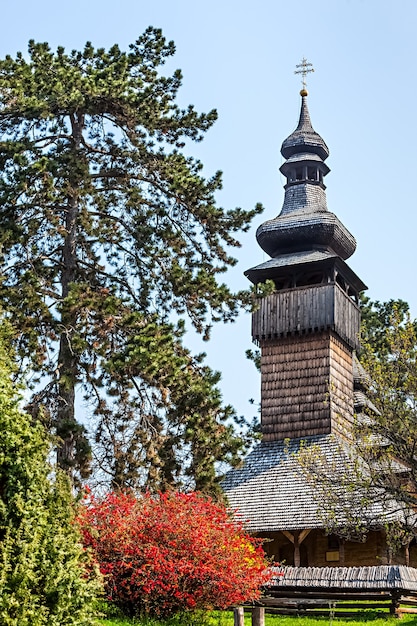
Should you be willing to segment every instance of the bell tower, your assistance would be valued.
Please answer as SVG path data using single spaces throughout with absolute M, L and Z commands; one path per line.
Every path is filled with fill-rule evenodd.
M 246 271 L 246 275 L 256 285 L 269 281 L 272 289 L 262 289 L 252 321 L 252 335 L 261 352 L 261 415 L 262 441 L 251 450 L 241 466 L 230 470 L 221 482 L 231 509 L 236 510 L 250 532 L 269 539 L 266 547 L 270 556 L 287 565 L 325 567 L 334 565 L 348 567 L 375 566 L 387 561 L 387 545 L 384 533 L 374 530 L 368 534 L 365 548 L 352 541 L 331 542 L 327 535 L 328 523 L 336 513 L 336 528 L 360 519 L 369 528 L 383 528 L 388 519 L 397 519 L 391 509 L 384 507 L 379 497 L 363 506 L 361 489 L 352 493 L 353 480 L 345 487 L 343 478 L 351 475 L 352 459 L 356 457 L 351 426 L 355 413 L 360 419 L 377 410 L 366 396 L 368 377 L 354 354 L 358 347 L 360 322 L 359 293 L 367 288 L 346 262 L 355 250 L 356 241 L 338 218 L 327 209 L 325 179 L 330 170 L 326 164 L 329 152 L 325 142 L 313 128 L 308 109 L 305 76 L 310 65 L 303 59 L 300 72 L 303 76 L 300 117 L 297 127 L 282 144 L 283 162 L 280 169 L 286 180 L 283 206 L 278 216 L 263 223 L 257 230 L 257 241 L 269 257 L 267 261 Z M 327 479 L 322 490 L 319 486 L 321 470 L 328 477 L 341 472 L 335 493 L 341 496 L 341 509 L 327 500 Z M 284 575 L 297 583 L 283 582 L 284 586 L 300 589 L 317 574 L 311 570 L 307 575 L 289 567 Z M 317 471 L 318 482 L 310 479 Z M 308 457 L 299 454 L 303 449 Z
M 353 353 L 359 346 L 360 313 L 358 304 L 359 293 L 367 287 L 345 262 L 353 253 L 356 247 L 355 239 L 335 215 L 327 209 L 325 177 L 330 171 L 325 161 L 330 154 L 326 144 L 312 126 L 307 103 L 308 92 L 305 87 L 305 76 L 311 66 L 303 59 L 298 72 L 303 74 L 300 117 L 297 128 L 282 144 L 281 153 L 285 160 L 279 169 L 286 178 L 284 202 L 280 214 L 259 227 L 256 235 L 259 246 L 272 258 L 244 273 L 255 284 L 273 280 L 275 291 L 261 299 L 252 319 L 252 338 L 261 349 L 261 424 L 264 442 L 334 433 L 343 436 L 354 417 Z

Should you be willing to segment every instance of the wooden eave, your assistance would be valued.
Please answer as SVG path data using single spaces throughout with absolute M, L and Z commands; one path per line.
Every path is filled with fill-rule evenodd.
M 336 270 L 350 286 L 353 291 L 357 294 L 367 289 L 366 285 L 348 265 L 339 256 L 328 256 L 330 257 L 314 260 L 297 260 L 291 259 L 291 262 L 286 265 L 278 264 L 276 259 L 272 259 L 260 265 L 254 267 L 248 270 L 244 274 L 255 285 L 269 280 L 284 279 L 290 276 L 298 276 L 304 273 L 312 273 L 316 271 Z M 286 255 L 290 261 L 291 255 Z

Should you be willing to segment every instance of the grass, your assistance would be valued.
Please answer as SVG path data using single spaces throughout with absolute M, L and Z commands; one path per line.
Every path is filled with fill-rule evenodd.
M 179 618 L 163 622 L 152 620 L 141 621 L 118 618 L 109 618 L 100 621 L 97 626 L 217 626 L 233 626 L 233 612 L 214 612 L 208 615 L 193 616 L 188 615 L 186 619 Z M 375 611 L 364 611 L 361 615 L 357 614 L 348 619 L 333 618 L 332 622 L 336 626 L 361 626 L 365 624 L 368 626 L 417 626 L 417 616 L 412 616 L 406 615 L 400 619 L 387 615 L 386 617 L 376 617 Z M 286 616 L 265 614 L 265 626 L 327 626 L 329 623 L 329 618 L 325 617 Z M 245 626 L 251 626 L 251 615 L 245 612 Z

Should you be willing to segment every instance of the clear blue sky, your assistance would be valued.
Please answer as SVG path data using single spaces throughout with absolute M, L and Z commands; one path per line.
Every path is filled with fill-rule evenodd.
M 179 98 L 182 104 L 193 103 L 200 110 L 218 109 L 219 121 L 193 153 L 204 161 L 207 176 L 220 168 L 224 173 L 224 188 L 217 198 L 221 205 L 250 207 L 259 201 L 265 205 L 265 213 L 243 239 L 238 264 L 228 279 L 237 289 L 247 285 L 242 272 L 265 259 L 255 240 L 256 225 L 279 214 L 283 199 L 282 178 L 277 169 L 283 160 L 279 151 L 282 140 L 294 129 L 298 118 L 300 81 L 292 72 L 303 56 L 313 63 L 316 71 L 308 78 L 309 106 L 314 128 L 322 135 L 331 152 L 327 162 L 332 171 L 326 178 L 328 205 L 356 237 L 359 247 L 349 263 L 368 286 L 371 299 L 403 298 L 410 303 L 413 316 L 417 316 L 416 269 L 417 237 L 417 155 L 416 92 L 417 4 L 416 0 L 260 0 L 214 0 L 206 2 L 195 0 L 83 0 L 61 3 L 56 0 L 22 0 L 18 3 L 4 2 L 1 8 L 2 29 L 0 55 L 26 49 L 29 38 L 77 49 L 90 39 L 95 46 L 128 45 L 149 25 L 161 27 L 165 35 L 176 42 L 177 54 L 166 70 L 182 68 L 185 82 Z M 224 399 L 249 416 L 255 410 L 248 405 L 248 397 L 259 399 L 259 379 L 252 365 L 245 360 L 244 352 L 250 345 L 250 317 L 244 314 L 235 325 L 216 329 L 211 344 L 204 346 L 211 366 L 222 371 Z

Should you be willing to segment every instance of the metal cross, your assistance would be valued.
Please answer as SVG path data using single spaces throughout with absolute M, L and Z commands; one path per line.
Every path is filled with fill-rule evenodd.
M 302 81 L 303 89 L 306 89 L 306 75 L 309 73 L 314 72 L 314 67 L 313 69 L 312 63 L 307 62 L 306 58 L 303 57 L 301 63 L 296 65 L 297 70 L 294 71 L 295 74 L 302 74 Z

